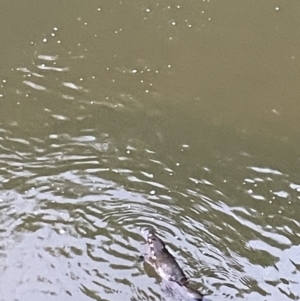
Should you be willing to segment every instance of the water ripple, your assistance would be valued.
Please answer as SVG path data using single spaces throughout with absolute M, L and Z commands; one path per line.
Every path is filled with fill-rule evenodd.
M 190 47 L 184 47 L 184 51 L 195 51 L 194 45 L 200 34 L 204 35 L 203 51 L 210 53 L 205 29 L 211 22 L 208 13 L 209 1 L 194 3 L 157 3 L 153 5 L 129 1 L 118 3 L 84 6 L 79 15 L 70 10 L 70 29 L 54 26 L 24 51 L 28 57 L 1 82 L 0 165 L 0 296 L 6 300 L 127 300 L 168 300 L 160 280 L 153 271 L 137 261 L 144 250 L 144 241 L 140 234 L 140 227 L 154 226 L 190 279 L 194 287 L 209 295 L 211 300 L 298 300 L 300 295 L 300 223 L 298 218 L 300 191 L 298 164 L 297 137 L 285 133 L 282 141 L 276 135 L 269 137 L 257 132 L 253 135 L 245 128 L 236 128 L 231 119 L 219 119 L 219 111 L 208 114 L 202 103 L 206 103 L 204 90 L 215 91 L 214 86 L 199 86 L 198 63 L 190 70 L 192 60 L 191 56 L 181 56 L 180 60 L 175 59 L 173 46 L 185 45 L 191 35 Z M 157 43 L 127 43 L 134 32 L 142 39 L 152 35 L 162 41 L 163 48 Z M 201 80 L 211 80 L 211 67 L 204 69 Z M 137 17 L 139 26 L 134 27 L 131 18 L 119 19 L 130 14 Z M 212 106 L 224 92 L 208 98 Z M 188 85 L 194 92 L 186 95 L 183 88 Z M 183 62 L 184 57 L 191 58 L 190 65 Z
M 30 87 L 34 89 L 42 91 L 47 89 L 46 88 L 46 87 L 39 85 L 30 81 L 23 81 L 23 83 Z

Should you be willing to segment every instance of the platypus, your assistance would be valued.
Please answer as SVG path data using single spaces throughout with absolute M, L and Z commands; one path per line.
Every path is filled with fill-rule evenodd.
M 156 234 L 155 229 L 143 229 L 141 232 L 146 241 L 147 245 L 147 251 L 142 257 L 147 263 L 151 265 L 162 279 L 165 280 L 168 293 L 177 299 L 184 300 L 203 301 L 205 300 L 202 294 L 188 286 L 188 280 L 186 276 L 183 271 L 178 264 L 175 259 L 166 248 L 164 243 Z

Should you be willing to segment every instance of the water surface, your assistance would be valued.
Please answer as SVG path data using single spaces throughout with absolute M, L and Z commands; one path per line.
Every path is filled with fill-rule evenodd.
M 152 300 L 167 300 L 158 277 L 137 261 L 144 248 L 139 229 L 146 226 L 154 226 L 195 286 L 213 300 L 298 300 L 300 296 L 300 227 L 298 214 L 300 193 L 299 162 L 299 43 L 298 35 L 300 27 L 298 2 L 255 1 L 249 2 L 231 1 L 110 1 L 70 2 L 24 1 L 17 6 L 7 2 L 1 11 L 3 46 L 0 51 L 1 75 L 0 96 L 0 283 L 0 300 Z

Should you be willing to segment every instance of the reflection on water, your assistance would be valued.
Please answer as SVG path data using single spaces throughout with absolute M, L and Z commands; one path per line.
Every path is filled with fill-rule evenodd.
M 19 64 L 4 73 L 0 90 L 0 238 L 0 300 L 149 300 L 166 300 L 159 278 L 150 271 L 146 271 L 138 259 L 144 248 L 139 228 L 150 225 L 156 228 L 196 288 L 210 296 L 211 300 L 296 300 L 300 298 L 300 248 L 298 208 L 300 195 L 297 105 L 289 95 L 299 95 L 299 87 L 288 81 L 294 77 L 298 58 L 294 57 L 295 65 L 290 64 L 289 57 L 296 56 L 294 42 L 288 50 L 283 37 L 295 20 L 286 14 L 291 8 L 277 10 L 269 0 L 257 8 L 252 4 L 241 3 L 236 28 L 223 12 L 237 13 L 232 5 L 201 2 L 154 3 L 134 1 L 133 2 L 76 4 L 71 15 L 62 19 L 59 12 L 53 13 L 50 29 L 40 37 L 38 28 L 27 38 L 28 48 L 20 52 Z M 249 5 L 252 11 L 262 9 L 265 13 L 263 27 L 266 36 L 278 27 L 278 41 L 271 36 L 270 45 L 261 38 L 261 29 L 249 21 Z M 286 58 L 284 72 L 279 76 L 272 62 L 282 56 Z M 260 64 L 250 53 L 261 53 Z M 249 44 L 245 33 L 254 44 Z M 282 88 L 277 85 L 282 78 Z M 261 86 L 263 80 L 268 89 Z

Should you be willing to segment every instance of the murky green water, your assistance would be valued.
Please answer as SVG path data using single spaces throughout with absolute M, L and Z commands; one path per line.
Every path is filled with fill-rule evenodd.
M 298 300 L 300 296 L 300 234 L 299 211 L 300 194 L 299 155 L 300 150 L 299 129 L 300 5 L 298 1 L 167 1 L 153 2 L 145 1 L 71 1 L 7 2 L 0 11 L 2 37 L 0 83 L 0 300 L 109 300 L 168 300 L 156 275 L 147 272 L 137 259 L 145 248 L 138 228 L 150 225 L 157 229 L 196 288 L 209 295 L 211 300 Z

